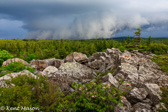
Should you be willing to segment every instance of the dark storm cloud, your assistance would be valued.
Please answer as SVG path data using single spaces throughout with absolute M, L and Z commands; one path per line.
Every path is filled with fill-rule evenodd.
M 149 32 L 161 29 L 165 32 L 167 30 L 168 18 L 168 6 L 167 8 L 168 0 L 147 0 L 149 1 L 141 0 L 142 1 L 136 0 L 117 0 L 119 1 L 113 0 L 78 0 L 0 0 L 0 20 L 3 19 L 13 21 L 13 24 L 18 23 L 15 21 L 20 21 L 22 24 L 22 28 L 26 29 L 29 32 L 27 36 L 33 38 L 41 38 L 45 39 L 47 38 L 58 39 L 62 39 L 79 38 L 77 39 L 86 38 L 90 38 L 103 37 L 108 38 L 113 36 L 118 33 L 128 30 L 135 29 L 141 27 L 147 32 Z M 0 26 L 0 31 L 2 32 L 3 27 Z M 8 23 L 6 27 L 11 27 Z

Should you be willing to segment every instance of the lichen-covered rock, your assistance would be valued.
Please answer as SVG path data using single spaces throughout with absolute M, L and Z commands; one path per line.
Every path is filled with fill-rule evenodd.
M 154 112 L 152 110 L 152 106 L 146 103 L 142 103 L 140 102 L 138 103 L 133 106 L 134 110 L 134 112 Z
M 143 82 L 141 83 L 149 82 L 147 83 L 151 82 L 149 83 L 154 83 L 154 81 L 158 79 L 160 76 L 159 74 L 158 76 L 157 70 L 153 69 L 153 71 L 150 67 L 146 66 L 139 66 L 138 72 L 139 76 L 139 81 Z
M 88 59 L 86 55 L 82 53 L 74 52 L 70 54 L 65 58 L 65 62 L 73 62 L 74 61 L 79 63 L 83 63 L 87 61 Z
M 95 74 L 92 69 L 91 69 L 84 65 L 74 62 L 69 62 L 62 64 L 59 69 L 59 71 L 64 72 L 66 72 L 70 78 L 71 77 L 72 77 L 79 80 L 84 79 L 91 79 L 95 77 Z
M 88 66 L 91 68 L 96 70 L 103 69 L 105 70 L 105 63 L 101 60 L 95 60 L 91 62 L 88 62 Z
M 118 67 L 119 71 L 118 69 L 119 72 L 117 72 L 123 74 L 126 79 L 124 80 L 128 80 L 127 81 L 132 83 L 135 84 L 138 82 L 138 75 L 137 68 L 134 66 L 128 63 L 120 63 L 122 64 Z
M 131 103 L 126 99 L 122 99 L 121 101 L 122 105 L 121 107 L 119 104 L 114 108 L 114 112 L 132 112 L 133 110 Z
M 39 72 L 38 75 L 47 76 L 48 77 L 52 77 L 53 74 L 59 70 L 55 67 L 53 66 L 49 66 L 47 67 L 42 71 L 44 72 Z
M 121 55 L 122 53 L 119 49 L 115 48 L 110 48 L 112 49 L 107 49 L 106 52 L 107 54 L 116 55 L 114 54 Z
M 149 83 L 145 84 L 145 86 L 147 88 L 145 88 L 149 95 L 150 100 L 153 102 L 153 105 L 159 104 L 161 99 L 161 95 L 160 97 L 161 92 L 160 87 L 156 84 Z
M 117 88 L 119 87 L 119 82 L 115 79 L 111 73 L 108 73 L 107 75 L 100 79 L 101 80 L 103 81 L 101 82 L 107 82 L 111 84 L 113 86 Z
M 8 66 L 10 63 L 15 62 L 20 62 L 24 64 L 26 66 L 30 65 L 25 61 L 22 59 L 16 58 L 12 58 L 14 59 L 9 59 L 3 62 L 2 66 Z
M 74 81 L 80 83 L 86 83 L 90 81 L 95 77 L 96 73 L 91 69 L 86 66 L 76 62 L 66 62 L 68 63 L 63 63 L 58 69 L 57 71 L 57 69 L 53 67 L 49 67 L 44 70 L 43 73 L 44 76 L 48 76 L 49 80 L 52 80 L 56 82 L 61 88 L 65 94 L 67 94 L 71 92 L 71 88 L 72 84 Z
M 111 51 L 107 51 L 109 54 L 108 54 L 105 52 L 99 52 L 95 53 L 90 57 L 88 59 L 88 63 L 86 65 L 92 69 L 97 70 L 99 72 L 104 73 L 108 71 L 110 71 L 116 68 L 118 62 L 116 61 L 118 61 L 116 57 L 115 59 L 115 55 L 109 53 Z
M 29 63 L 33 66 L 35 67 L 33 68 L 37 68 L 35 69 L 42 71 L 47 67 L 50 66 L 54 66 L 58 68 L 59 66 L 60 68 L 60 66 L 63 62 L 63 61 L 58 59 L 52 58 L 52 59 L 38 60 L 33 60 Z
M 143 88 L 138 88 L 134 87 L 127 96 L 127 98 L 130 102 L 134 104 L 135 103 L 140 102 L 144 100 L 148 94 L 146 90 Z

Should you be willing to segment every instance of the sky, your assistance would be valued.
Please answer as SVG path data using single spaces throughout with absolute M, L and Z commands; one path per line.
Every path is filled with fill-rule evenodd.
M 153 37 L 168 37 L 168 0 L 0 0 L 0 38 L 6 39 L 19 38 L 25 38 L 48 39 L 82 39 L 105 38 L 110 38 L 124 36 L 134 36 L 133 32 L 135 32 L 137 28 L 142 28 L 142 37 L 147 37 L 150 35 Z

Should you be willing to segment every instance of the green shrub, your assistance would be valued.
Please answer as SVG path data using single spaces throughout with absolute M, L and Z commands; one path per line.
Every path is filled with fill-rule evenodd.
M 120 46 L 119 49 L 122 53 L 123 52 L 126 50 L 124 46 Z
M 168 55 L 160 55 L 156 56 L 151 60 L 159 64 L 160 67 L 162 71 L 168 73 Z
M 2 63 L 8 59 L 14 58 L 13 57 L 10 53 L 7 52 L 9 51 L 3 50 L 1 51 L 0 49 L 0 66 L 2 66 Z
M 30 67 L 32 66 L 25 66 L 23 63 L 19 62 L 13 62 L 8 65 L 9 66 L 0 67 L 0 77 L 5 75 L 9 73 L 18 72 L 25 70 L 25 69 L 33 73 L 35 72 L 35 69 L 33 68 Z M 3 74 L 2 72 L 3 70 Z
M 162 92 L 162 97 L 161 102 L 165 104 L 165 106 L 167 109 L 166 111 L 162 106 L 161 109 L 160 108 L 159 112 L 167 112 L 168 110 L 168 87 L 163 87 L 161 88 Z
M 152 43 L 149 48 L 149 51 L 151 51 L 156 54 L 166 54 L 167 50 L 168 50 L 168 46 L 162 43 Z
M 4 67 L 5 70 L 13 72 L 19 72 L 27 68 L 25 66 L 23 63 L 19 62 L 13 62 L 8 65 L 9 66 Z
M 113 111 L 114 107 L 121 101 L 120 95 L 117 89 L 110 86 L 110 84 L 97 84 L 93 82 L 92 83 L 86 84 L 83 86 L 82 84 L 78 84 L 74 83 L 73 86 L 75 88 L 75 92 L 74 92 L 70 95 L 69 95 L 67 99 L 72 102 L 69 103 L 70 107 L 71 105 L 72 111 L 77 111 L 77 112 L 82 110 L 84 112 L 94 111 L 96 112 Z
M 23 75 L 12 79 L 11 81 L 6 81 L 9 87 L 7 88 L 0 88 L 0 96 L 1 94 L 0 101 L 0 106 L 20 107 L 22 106 L 29 107 L 37 107 L 41 110 L 40 111 L 50 112 L 55 111 L 61 111 L 61 107 L 59 105 L 62 103 L 63 99 L 63 95 L 60 89 L 52 82 L 47 80 L 48 79 L 40 76 L 38 79 L 36 79 L 30 76 Z M 13 84 L 16 86 L 11 86 L 11 84 Z
M 28 62 L 29 62 L 34 59 L 38 59 L 37 58 L 35 54 L 28 54 L 26 58 L 24 60 Z

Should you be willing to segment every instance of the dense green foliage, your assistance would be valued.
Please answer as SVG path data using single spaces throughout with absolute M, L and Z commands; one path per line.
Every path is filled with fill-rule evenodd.
M 11 63 L 7 66 L 0 67 L 0 77 L 5 75 L 6 74 L 15 72 L 19 72 L 25 70 L 27 70 L 33 73 L 33 72 L 36 70 L 30 67 L 32 66 L 25 66 L 23 63 L 19 62 L 13 62 Z M 2 72 L 3 70 L 3 74 Z
M 8 51 L 4 50 L 1 51 L 0 49 L 0 65 L 1 67 L 2 63 L 8 59 L 13 58 L 13 57 Z
M 26 76 L 22 75 L 24 76 L 19 76 L 15 78 L 14 78 L 10 81 L 6 81 L 6 83 L 8 83 L 9 88 L 0 88 L 0 96 L 1 94 L 0 101 L 0 106 L 4 106 L 17 107 L 21 106 L 26 107 L 38 107 L 40 110 L 49 112 L 50 111 L 54 110 L 57 111 L 57 108 L 59 112 L 59 108 L 58 106 L 61 102 L 63 99 L 61 98 L 63 95 L 58 87 L 51 82 L 47 81 L 47 79 L 43 77 L 38 77 L 40 78 L 36 79 L 30 76 Z M 10 85 L 12 84 L 16 85 L 14 86 Z M 22 111 L 24 111 L 23 109 Z
M 163 87 L 162 89 L 161 87 L 162 93 L 162 98 L 161 102 L 164 103 L 164 104 L 167 109 L 166 109 L 163 107 L 162 106 L 159 112 L 167 112 L 168 110 L 168 87 Z
M 106 39 L 86 40 L 40 40 L 30 39 L 26 39 L 20 40 L 22 39 L 10 40 L 0 40 L 0 49 L 8 51 L 16 57 L 21 58 L 29 62 L 33 59 L 38 59 L 57 58 L 64 58 L 69 54 L 73 52 L 80 52 L 84 53 L 88 56 L 89 56 L 96 52 L 101 52 L 107 49 L 108 48 L 118 48 L 122 51 L 127 50 L 131 51 L 136 49 L 142 52 L 146 51 L 150 51 L 157 54 L 165 54 L 168 50 L 168 39 L 159 39 L 157 42 L 156 39 L 151 38 L 150 40 L 148 39 L 142 39 L 140 45 L 136 45 L 134 44 L 134 40 L 129 37 L 126 39 Z M 3 60 L 3 61 L 11 57 L 12 56 L 8 54 L 2 57 L 1 59 L 1 54 L 0 56 L 0 60 L 4 59 Z
M 64 95 L 54 82 L 50 81 L 49 81 L 45 78 L 41 76 L 37 78 L 36 79 L 30 76 L 23 75 L 12 79 L 11 81 L 6 81 L 9 87 L 7 88 L 0 88 L 0 108 L 1 106 L 20 107 L 18 106 L 27 107 L 37 107 L 41 110 L 39 111 L 52 112 L 57 111 L 61 112 L 72 111 L 77 111 L 75 112 L 81 111 L 81 110 L 85 112 L 92 111 L 98 112 L 102 111 L 111 111 L 113 110 L 115 105 L 120 104 L 121 100 L 120 94 L 117 89 L 110 86 L 110 84 L 97 84 L 93 82 L 88 84 L 83 85 L 75 83 L 74 82 L 73 86 L 76 91 L 66 96 Z M 14 84 L 15 86 L 12 85 Z
M 152 60 L 157 63 L 158 63 L 160 67 L 163 72 L 167 72 L 168 74 L 168 55 L 157 55 L 159 56 L 155 56 Z
M 91 83 L 87 84 L 86 83 L 84 87 L 82 84 L 78 84 L 78 86 L 75 82 L 73 86 L 75 88 L 75 92 L 73 92 L 69 97 L 71 98 L 67 98 L 72 101 L 73 101 L 73 111 L 81 111 L 86 112 L 91 111 L 98 112 L 113 111 L 115 105 L 116 106 L 121 100 L 121 98 L 119 93 L 117 89 L 113 87 L 110 86 L 110 84 L 97 84 L 93 82 Z
M 4 67 L 5 70 L 13 72 L 18 72 L 23 70 L 26 69 L 25 65 L 23 63 L 19 62 L 13 62 L 8 65 L 9 66 Z

